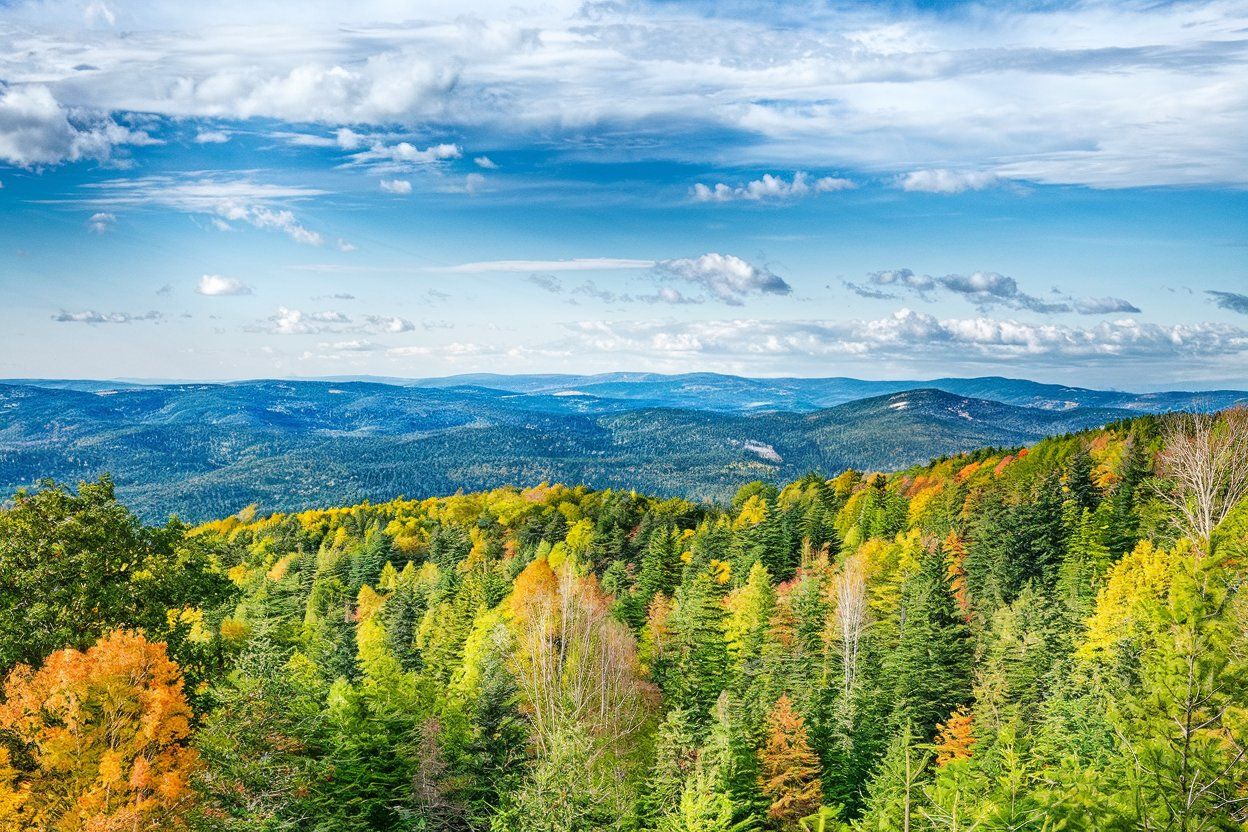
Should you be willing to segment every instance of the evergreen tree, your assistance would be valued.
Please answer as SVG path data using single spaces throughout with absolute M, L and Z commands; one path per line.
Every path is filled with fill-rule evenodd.
M 766 743 L 759 753 L 763 793 L 771 800 L 767 816 L 780 823 L 791 823 L 814 812 L 822 804 L 822 790 L 818 758 L 809 745 L 807 730 L 803 718 L 794 708 L 787 696 L 781 696 L 769 715 Z

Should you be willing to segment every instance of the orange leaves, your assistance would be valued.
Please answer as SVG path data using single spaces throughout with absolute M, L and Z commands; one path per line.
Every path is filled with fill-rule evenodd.
M 946 578 L 960 611 L 969 623 L 970 617 L 970 601 L 968 593 L 964 562 L 967 555 L 966 543 L 952 530 L 942 543 L 946 565 Z
M 977 740 L 973 735 L 973 716 L 965 706 L 961 706 L 952 713 L 946 722 L 938 726 L 938 734 L 935 746 L 938 766 L 943 766 L 955 760 L 971 758 Z
M 768 733 L 765 745 L 759 753 L 762 792 L 772 800 L 767 813 L 772 819 L 793 821 L 814 812 L 822 804 L 822 790 L 818 758 L 809 745 L 807 729 L 802 716 L 793 707 L 788 695 L 782 695 L 772 710 L 768 720 Z
M 140 634 L 115 630 L 86 651 L 63 650 L 51 655 L 40 670 L 18 665 L 5 682 L 5 702 L 0 707 L 0 728 L 26 747 L 34 764 L 31 769 L 6 776 L 10 761 L 0 757 L 0 828 L 94 832 L 180 829 L 190 795 L 189 778 L 198 766 L 197 754 L 185 744 L 190 732 L 190 709 L 183 694 L 180 668 L 166 656 L 164 645 L 150 643 Z

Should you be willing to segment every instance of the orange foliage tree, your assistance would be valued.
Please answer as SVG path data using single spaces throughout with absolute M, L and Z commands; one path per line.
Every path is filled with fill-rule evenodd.
M 765 745 L 759 752 L 762 792 L 772 800 L 767 815 L 780 822 L 792 822 L 815 812 L 822 804 L 822 790 L 819 761 L 809 743 L 807 729 L 802 716 L 794 709 L 788 695 L 782 695 L 772 710 L 768 722 L 768 733 Z
M 976 740 L 973 734 L 973 715 L 964 705 L 952 712 L 947 722 L 938 726 L 938 734 L 935 745 L 938 766 L 943 766 L 952 761 L 971 757 Z
M 23 766 L 0 758 L 0 831 L 5 832 L 151 832 L 182 829 L 192 793 L 189 781 L 199 762 L 195 751 L 188 746 L 191 712 L 182 689 L 181 669 L 167 657 L 165 645 L 149 643 L 141 634 L 114 630 L 84 652 L 68 648 L 52 654 L 38 671 L 20 664 L 10 674 L 4 686 L 5 700 L 0 706 L 0 728 L 21 746 L 16 757 L 29 762 Z

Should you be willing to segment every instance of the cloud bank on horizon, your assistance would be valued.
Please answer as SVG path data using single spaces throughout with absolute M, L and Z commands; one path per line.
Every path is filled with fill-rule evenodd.
M 991 372 L 1124 387 L 1214 381 L 1248 385 L 1248 142 L 1248 1 L 869 4 L 802 1 L 769 9 L 739 2 L 467 2 L 450 13 L 432 2 L 145 4 L 130 0 L 13 0 L 0 7 L 0 288 L 8 298 L 0 323 L 28 348 L 0 356 L 0 375 L 219 377 L 356 373 L 421 376 L 464 371 L 715 370 L 761 374 L 898 376 Z

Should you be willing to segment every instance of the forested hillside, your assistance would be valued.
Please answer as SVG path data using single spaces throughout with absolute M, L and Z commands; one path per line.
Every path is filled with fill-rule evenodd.
M 848 467 L 893 470 L 945 454 L 986 446 L 1027 444 L 1052 434 L 1098 426 L 1130 414 L 1127 410 L 1093 407 L 1059 410 L 1025 408 L 925 389 L 867 399 L 811 412 L 724 413 L 709 409 L 643 407 L 624 399 L 513 393 L 476 387 L 429 389 L 382 384 L 258 381 L 224 385 L 204 384 L 90 390 L 0 385 L 0 488 L 7 492 L 48 477 L 72 482 L 110 472 L 124 501 L 145 520 L 160 520 L 173 513 L 194 522 L 230 514 L 254 502 L 263 513 L 405 496 L 420 497 L 545 481 L 583 483 L 598 488 L 638 488 L 657 495 L 728 501 L 742 484 L 759 479 L 782 483 L 816 469 L 829 475 Z
M 467 831 L 471 832 L 885 830 L 1234 830 L 1248 828 L 1248 603 L 1241 590 L 1248 551 L 1248 412 L 1144 417 L 1010 451 L 983 449 L 897 472 L 805 476 L 781 488 L 752 482 L 723 505 L 550 484 L 265 516 L 251 510 L 199 526 L 145 527 L 116 500 L 111 481 L 18 493 L 0 515 L 0 669 L 7 675 L 0 710 L 0 830 Z

